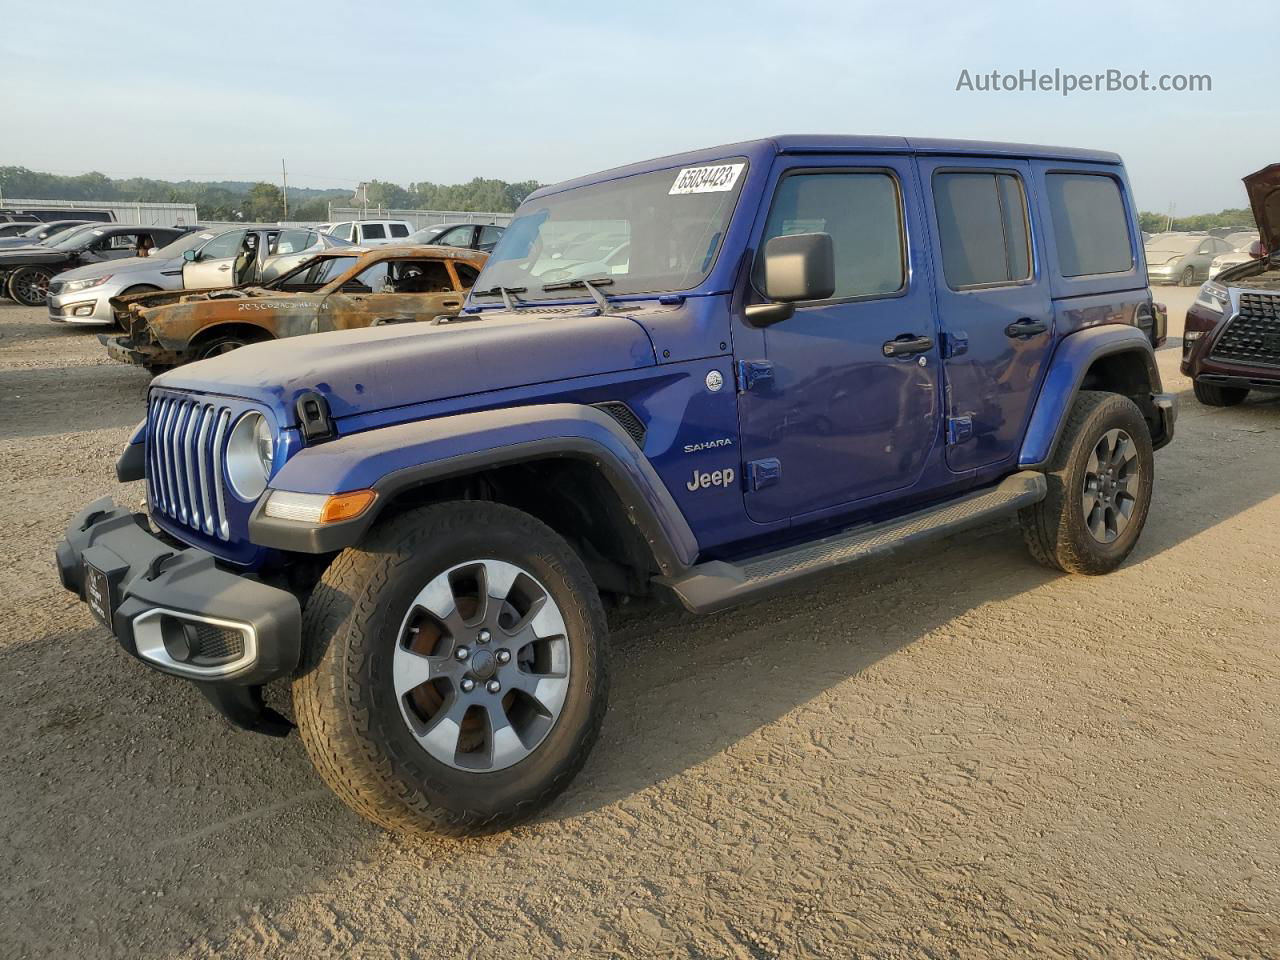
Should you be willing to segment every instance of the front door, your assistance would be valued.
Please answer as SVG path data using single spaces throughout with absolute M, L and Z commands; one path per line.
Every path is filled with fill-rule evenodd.
M 196 250 L 196 260 L 185 262 L 183 268 L 183 287 L 190 290 L 226 287 L 234 284 L 233 268 L 236 257 L 240 250 L 246 231 L 242 230 L 233 230 L 215 237 Z
M 953 471 L 962 472 L 1015 458 L 1053 341 L 1053 319 L 1048 276 L 1038 252 L 1028 162 L 957 158 L 921 159 L 920 174 L 932 226 L 938 311 L 946 341 L 946 414 L 948 422 L 947 464 Z
M 913 487 L 919 479 L 939 432 L 939 352 L 928 277 L 920 252 L 921 214 L 909 157 L 796 158 L 781 161 L 771 176 L 772 198 L 766 218 L 756 226 L 758 252 L 773 236 L 818 232 L 831 234 L 836 264 L 836 288 L 832 299 L 798 305 L 794 316 L 763 331 L 763 356 L 742 355 L 739 365 L 740 412 L 748 515 L 758 523 L 793 518 Z
M 438 316 L 456 313 L 461 306 L 463 295 L 455 289 L 455 282 L 443 261 L 431 259 L 389 259 L 375 262 L 326 297 L 322 306 L 319 330 L 345 329 L 392 323 L 431 320 Z

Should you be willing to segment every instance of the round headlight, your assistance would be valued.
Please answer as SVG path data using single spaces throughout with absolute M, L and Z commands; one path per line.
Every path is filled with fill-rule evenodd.
M 263 493 L 270 476 L 274 458 L 274 440 L 269 423 L 260 413 L 252 412 L 243 415 L 232 429 L 227 445 L 226 454 L 227 477 L 235 493 L 244 500 L 251 501 L 257 500 Z

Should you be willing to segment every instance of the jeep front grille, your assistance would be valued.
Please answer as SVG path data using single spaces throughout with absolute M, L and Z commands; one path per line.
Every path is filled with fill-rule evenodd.
M 216 403 L 160 395 L 153 398 L 149 406 L 147 436 L 147 475 L 151 508 L 186 526 L 225 541 L 231 536 L 226 506 L 224 450 L 232 418 L 230 409 Z
M 1280 296 L 1255 293 L 1243 293 L 1240 297 L 1240 307 L 1238 315 L 1231 319 L 1213 347 L 1211 358 L 1224 361 L 1261 366 L 1280 366 Z

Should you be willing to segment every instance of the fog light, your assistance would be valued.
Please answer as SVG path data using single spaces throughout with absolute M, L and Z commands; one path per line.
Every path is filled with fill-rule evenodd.
M 91 303 L 76 306 L 73 312 L 74 316 L 81 317 L 90 316 L 92 313 L 95 305 Z

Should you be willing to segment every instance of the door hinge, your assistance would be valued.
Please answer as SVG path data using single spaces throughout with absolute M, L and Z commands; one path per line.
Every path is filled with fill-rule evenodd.
M 947 424 L 947 444 L 956 445 L 971 439 L 973 435 L 973 418 L 969 416 L 949 418 Z
M 758 490 L 772 485 L 780 481 L 781 473 L 781 467 L 780 460 L 776 458 L 767 458 L 748 462 L 747 466 L 751 489 Z
M 945 332 L 943 336 L 943 358 L 948 359 L 968 353 L 969 339 L 965 331 L 957 330 Z
M 749 391 L 762 382 L 773 381 L 773 365 L 767 361 L 753 361 L 741 360 L 736 363 L 735 368 L 738 392 L 744 392 Z

